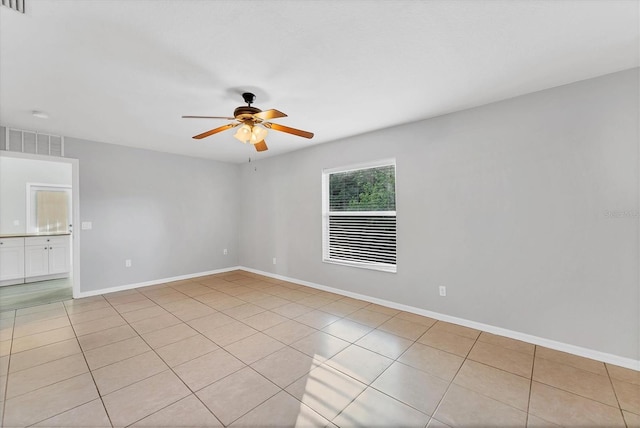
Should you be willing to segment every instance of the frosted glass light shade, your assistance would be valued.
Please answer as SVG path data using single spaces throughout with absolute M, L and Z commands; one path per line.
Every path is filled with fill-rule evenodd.
M 250 140 L 252 135 L 252 131 L 250 126 L 246 124 L 243 124 L 234 135 L 234 137 L 244 143 L 246 143 Z
M 254 126 L 252 130 L 251 141 L 252 144 L 256 144 L 261 141 L 265 138 L 268 132 L 265 128 L 258 126 Z

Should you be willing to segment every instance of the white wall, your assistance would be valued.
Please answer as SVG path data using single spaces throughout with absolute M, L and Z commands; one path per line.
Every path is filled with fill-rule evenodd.
M 81 293 L 88 293 L 110 288 L 204 272 L 236 266 L 238 262 L 237 232 L 238 222 L 239 166 L 201 159 L 70 138 L 65 138 L 65 157 L 79 159 L 80 183 L 80 216 L 82 221 L 92 221 L 92 230 L 81 230 Z M 125 259 L 132 259 L 132 267 L 125 267 Z M 223 255 L 223 248 L 228 248 L 228 255 Z
M 403 126 L 391 128 L 243 165 L 241 171 L 240 265 L 387 300 L 636 360 L 640 359 L 638 181 L 638 69 L 633 69 Z M 352 268 L 322 263 L 321 169 L 391 157 L 397 158 L 398 274 Z M 447 285 L 448 296 L 444 298 L 438 296 L 438 285 Z M 632 214 L 618 217 L 607 214 L 622 211 Z M 278 265 L 270 263 L 277 256 Z
M 60 185 L 71 185 L 72 168 L 70 164 L 0 156 L 0 234 L 18 234 L 26 232 L 27 215 L 26 211 L 27 183 L 53 184 Z M 13 224 L 17 220 L 19 224 Z

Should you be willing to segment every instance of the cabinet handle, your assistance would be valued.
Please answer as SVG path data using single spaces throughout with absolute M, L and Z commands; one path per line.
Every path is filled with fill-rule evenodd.
M 44 247 L 45 250 L 47 250 L 47 247 Z
M 49 247 L 50 251 L 52 248 L 53 247 Z

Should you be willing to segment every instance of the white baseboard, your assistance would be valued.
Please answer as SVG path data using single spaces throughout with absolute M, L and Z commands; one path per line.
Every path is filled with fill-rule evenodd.
M 240 266 L 238 269 L 274 278 L 349 297 L 428 317 L 460 325 L 498 335 L 522 341 L 560 351 L 587 358 L 635 370 L 640 372 L 640 361 L 603 352 L 573 345 L 515 331 L 478 322 L 456 317 L 377 298 L 327 286 L 246 267 Z
M 81 298 L 127 290 L 170 282 L 189 279 L 204 276 L 222 273 L 242 269 L 237 266 L 208 271 L 171 277 L 137 283 L 129 284 L 102 289 L 83 292 L 80 292 L 78 296 L 73 298 Z
M 0 287 L 3 286 L 15 285 L 25 283 L 24 278 L 18 278 L 20 279 L 16 279 L 4 280 L 0 281 Z
M 46 280 L 59 279 L 69 278 L 70 276 L 70 272 L 67 272 L 63 273 L 30 277 L 25 277 L 24 282 L 27 283 L 38 282 Z

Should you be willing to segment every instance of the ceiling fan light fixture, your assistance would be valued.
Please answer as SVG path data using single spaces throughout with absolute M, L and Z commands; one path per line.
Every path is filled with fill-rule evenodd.
M 246 143 L 251 140 L 252 132 L 251 126 L 247 124 L 243 124 L 234 135 L 235 138 L 244 143 Z
M 251 134 L 251 142 L 252 144 L 256 144 L 265 139 L 266 136 L 268 132 L 267 129 L 264 128 L 260 126 L 253 126 L 253 128 Z

